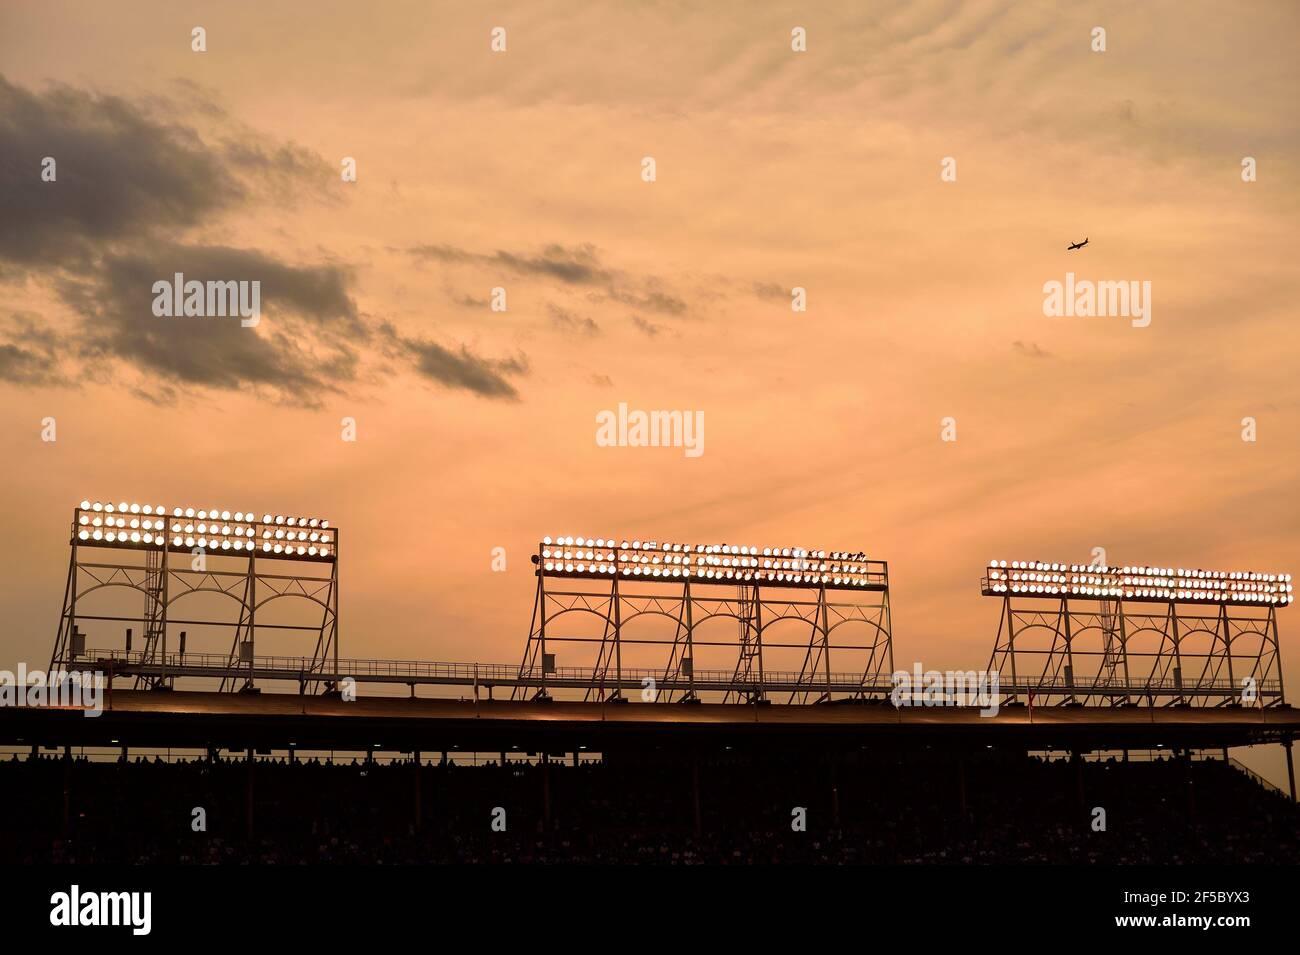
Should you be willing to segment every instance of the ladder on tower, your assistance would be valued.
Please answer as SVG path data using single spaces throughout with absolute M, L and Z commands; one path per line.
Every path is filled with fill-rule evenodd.
M 144 635 L 142 655 L 142 663 L 147 664 L 159 662 L 166 625 L 165 606 L 165 573 L 162 550 L 158 548 L 149 548 L 146 553 L 144 588 Z M 136 679 L 135 688 L 159 684 L 162 680 L 139 674 Z
M 757 606 L 748 587 L 741 585 L 737 589 L 737 612 L 739 631 L 739 656 L 732 680 L 732 687 L 724 696 L 724 702 L 732 702 L 734 696 L 738 700 L 744 696 L 749 702 L 762 697 L 762 688 L 759 684 L 755 664 L 759 657 L 760 649 Z M 761 671 L 761 661 L 757 669 Z

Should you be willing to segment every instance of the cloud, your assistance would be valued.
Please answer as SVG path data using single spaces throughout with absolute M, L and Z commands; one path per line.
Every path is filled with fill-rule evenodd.
M 380 328 L 392 350 L 413 360 L 416 372 L 426 379 L 450 388 L 465 390 L 482 397 L 512 401 L 519 400 L 519 392 L 507 378 L 527 375 L 530 369 L 525 355 L 514 359 L 495 360 L 485 359 L 472 354 L 464 345 L 454 350 L 424 338 L 403 336 L 390 324 Z
M 775 300 L 788 298 L 790 292 L 778 284 L 774 283 L 760 283 L 756 282 L 752 284 L 752 290 L 755 295 L 761 298 Z
M 4 338 L 0 343 L 0 381 L 30 385 L 57 385 L 66 383 L 59 369 L 59 355 L 64 346 L 60 336 L 40 323 L 39 317 L 26 312 L 14 312 L 1 325 Z
M 630 320 L 635 327 L 649 337 L 656 337 L 667 328 L 665 326 L 649 322 L 639 316 L 633 315 Z
M 545 247 L 540 253 L 529 255 L 499 250 L 492 254 L 477 253 L 446 245 L 421 245 L 412 247 L 407 251 L 418 259 L 451 263 L 466 263 L 502 269 L 515 274 L 548 276 L 566 284 L 593 284 L 608 281 L 612 273 L 600 266 L 594 247 L 585 244 L 571 249 L 555 243 Z
M 158 122 L 128 101 L 61 86 L 40 94 L 15 86 L 0 76 L 0 156 L 4 157 L 4 175 L 0 177 L 0 259 L 31 265 L 60 264 L 91 255 L 95 246 L 160 230 L 173 230 L 198 224 L 205 216 L 239 201 L 246 192 L 191 128 Z M 56 179 L 52 182 L 41 181 L 43 158 L 54 158 Z
M 1014 349 L 1023 356 L 1036 359 L 1052 357 L 1050 353 L 1044 350 L 1035 342 L 1026 342 L 1017 340 L 1012 343 Z
M 654 276 L 639 277 L 604 264 L 595 246 L 586 243 L 571 248 L 553 242 L 534 254 L 501 250 L 488 254 L 445 244 L 427 244 L 408 247 L 406 252 L 420 261 L 468 266 L 491 273 L 538 277 L 552 280 L 562 286 L 584 286 L 592 288 L 587 297 L 593 302 L 610 301 L 638 308 L 676 315 L 683 314 L 689 309 L 685 300 L 664 288 L 661 280 Z
M 159 97 L 137 102 L 63 86 L 36 93 L 0 80 L 0 280 L 38 278 L 74 315 L 71 328 L 58 333 L 25 312 L 0 325 L 0 380 L 19 385 L 54 386 L 84 379 L 115 384 L 143 400 L 164 403 L 197 388 L 253 391 L 307 407 L 357 384 L 368 360 L 393 353 L 391 334 L 377 344 L 376 327 L 355 305 L 352 268 L 332 261 L 298 264 L 265 250 L 198 243 L 186 236 L 267 196 L 281 202 L 305 194 L 324 199 L 330 166 L 313 151 L 291 143 L 277 143 L 233 122 L 217 107 L 192 86 L 180 88 L 186 104 Z M 402 339 L 398 353 L 418 376 L 487 397 L 517 399 L 508 378 L 528 371 L 524 360 L 494 361 L 421 339 Z M 161 318 L 153 314 L 154 284 L 178 273 L 188 280 L 259 282 L 262 320 L 255 328 L 243 327 L 237 318 Z M 595 276 L 594 251 L 551 247 L 535 258 L 505 257 L 507 267 L 579 281 Z M 56 161 L 54 182 L 41 181 L 42 161 L 48 155 Z M 204 131 L 177 118 L 182 111 L 211 125 Z
M 324 393 L 335 392 L 356 379 L 360 360 L 357 350 L 371 335 L 348 292 L 347 272 L 336 266 L 294 267 L 256 250 L 198 246 L 162 242 L 138 247 L 128 253 L 107 255 L 85 278 L 63 277 L 56 286 L 61 299 L 78 313 L 79 325 L 70 339 L 76 343 L 75 357 L 101 369 L 125 360 L 151 382 L 232 390 L 248 386 L 298 404 L 317 405 Z M 243 327 L 238 318 L 157 317 L 153 313 L 153 283 L 172 280 L 179 271 L 185 280 L 260 281 L 262 321 L 256 328 Z
M 585 336 L 592 337 L 600 334 L 600 326 L 590 317 L 576 315 L 576 314 L 552 303 L 547 303 L 547 309 L 551 315 L 552 323 L 555 327 L 563 331 Z

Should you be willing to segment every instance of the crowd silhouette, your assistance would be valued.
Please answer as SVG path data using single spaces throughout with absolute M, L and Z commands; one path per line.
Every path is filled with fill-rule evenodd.
M 461 766 L 452 761 L 394 762 L 222 758 L 172 762 L 142 758 L 105 762 L 49 756 L 0 760 L 0 861 L 7 863 L 170 863 L 193 864 L 629 863 L 680 864 L 1292 863 L 1300 861 L 1300 814 L 1291 802 L 1222 760 L 1076 761 L 1001 754 L 859 754 L 836 758 L 744 755 L 618 758 L 580 763 L 527 761 Z

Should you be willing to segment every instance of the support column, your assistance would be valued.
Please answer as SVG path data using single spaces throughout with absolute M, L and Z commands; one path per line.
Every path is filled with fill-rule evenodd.
M 1289 738 L 1284 741 L 1286 757 L 1290 796 L 1293 803 L 1295 803 L 1297 798 L 1292 746 L 1292 740 Z
M 551 805 L 549 756 L 544 750 L 542 757 L 543 805 L 543 816 L 544 832 L 549 835 L 551 828 Z
M 66 841 L 70 835 L 70 802 L 72 783 L 72 758 L 70 745 L 65 745 L 63 760 L 64 764 L 63 783 L 63 835 Z
M 419 750 L 414 750 L 413 755 L 414 779 L 414 821 L 416 833 L 420 831 L 422 827 L 421 754 Z
M 254 830 L 254 751 L 251 747 L 246 750 L 247 773 L 246 794 L 246 836 L 250 844 L 253 838 Z

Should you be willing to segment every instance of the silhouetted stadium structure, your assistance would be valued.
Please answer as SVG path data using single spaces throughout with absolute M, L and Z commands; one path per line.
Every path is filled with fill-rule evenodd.
M 84 503 L 73 512 L 70 572 L 50 669 L 99 673 L 106 683 L 103 715 L 53 707 L 0 707 L 0 743 L 27 748 L 26 756 L 0 765 L 10 861 L 627 861 L 684 862 L 1297 861 L 1297 819 L 1291 747 L 1300 719 L 1283 698 L 1276 609 L 1291 602 L 1289 576 L 990 562 L 981 589 L 1004 605 L 991 668 L 1007 672 L 991 715 L 972 705 L 897 705 L 887 565 L 858 552 L 548 537 L 537 546 L 534 614 L 521 665 L 355 660 L 340 657 L 338 530 L 323 520 L 254 513 Z M 1274 791 L 1228 760 L 1228 747 L 1266 743 L 1285 746 L 1291 794 Z M 311 657 L 255 654 L 258 631 L 314 637 Z M 81 626 L 124 629 L 122 649 L 88 648 Z M 132 761 L 131 754 L 154 747 L 207 755 L 181 764 Z M 110 590 L 138 593 L 141 610 L 102 606 Z M 191 651 L 189 635 L 231 640 L 229 652 Z M 73 748 L 118 754 L 115 763 L 77 759 Z M 206 808 L 208 832 L 191 832 L 193 806 Z M 1097 806 L 1109 816 L 1104 833 L 1093 830 Z M 506 831 L 491 828 L 495 809 L 505 809 Z M 807 830 L 792 829 L 792 815 L 803 810 Z M 458 698 L 420 695 L 433 686 Z

